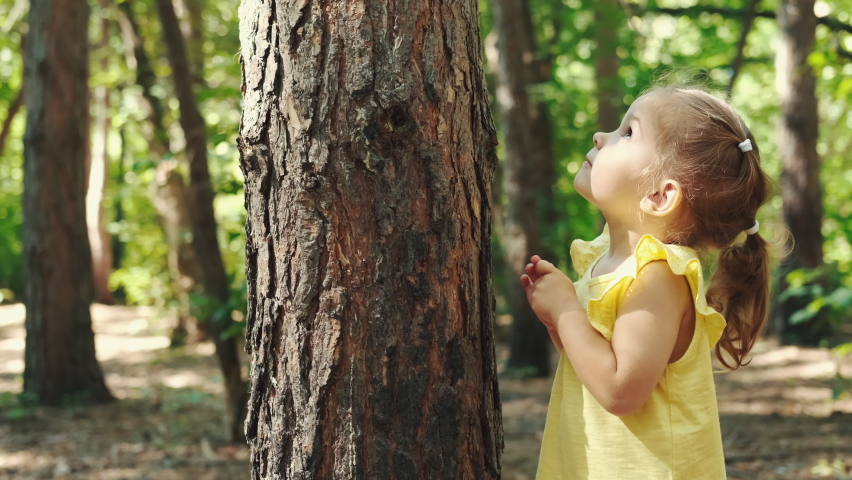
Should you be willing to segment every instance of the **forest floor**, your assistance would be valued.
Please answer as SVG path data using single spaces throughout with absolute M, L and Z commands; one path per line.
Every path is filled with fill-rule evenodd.
M 167 336 L 169 321 L 144 308 L 92 306 L 97 351 L 109 387 L 120 402 L 94 407 L 70 404 L 62 408 L 25 407 L 17 399 L 22 386 L 24 339 L 24 308 L 20 305 L 0 306 L 0 480 L 53 479 L 141 480 L 145 479 L 248 480 L 248 449 L 226 445 L 222 422 L 221 381 L 209 342 L 170 350 Z M 838 360 L 827 350 L 777 346 L 765 341 L 757 345 L 752 364 L 739 371 L 715 376 L 729 479 L 800 479 L 823 478 L 852 479 L 852 398 L 832 401 L 831 379 L 839 370 L 845 377 L 852 377 L 852 359 Z M 534 479 L 551 382 L 547 379 L 523 380 L 500 377 L 504 427 L 503 478 L 507 480 Z M 498 356 L 505 361 L 507 347 L 498 342 Z

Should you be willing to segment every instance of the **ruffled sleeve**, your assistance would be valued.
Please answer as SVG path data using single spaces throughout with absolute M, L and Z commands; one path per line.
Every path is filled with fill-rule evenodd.
M 687 277 L 696 309 L 696 324 L 702 322 L 711 349 L 718 341 L 727 323 L 721 314 L 707 304 L 701 264 L 696 252 L 692 248 L 665 244 L 650 235 L 645 235 L 639 240 L 634 253 L 634 262 L 622 269 L 618 278 L 609 283 L 603 293 L 587 302 L 587 311 L 590 322 L 606 339 L 611 341 L 619 304 L 641 268 L 653 261 L 666 260 L 673 273 Z M 597 256 L 593 256 L 587 263 L 583 263 L 584 272 Z M 572 258 L 573 258 L 576 241 L 572 245 Z M 594 243 L 602 237 L 586 243 Z M 575 268 L 579 269 L 575 260 Z
M 608 225 L 605 225 L 601 235 L 590 241 L 580 240 L 578 239 L 573 241 L 570 248 L 570 254 L 574 268 L 580 277 L 583 277 L 591 264 L 609 248 L 609 234 Z

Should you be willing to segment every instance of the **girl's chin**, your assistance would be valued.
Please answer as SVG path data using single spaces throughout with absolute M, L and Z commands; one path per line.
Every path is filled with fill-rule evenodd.
M 575 177 L 573 183 L 575 191 L 588 200 L 590 199 L 590 187 L 589 176 L 581 170 Z

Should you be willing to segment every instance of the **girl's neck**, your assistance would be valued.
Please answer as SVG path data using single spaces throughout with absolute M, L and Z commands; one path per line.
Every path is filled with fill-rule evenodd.
M 647 221 L 625 222 L 617 220 L 611 221 L 607 219 L 610 240 L 609 245 L 609 251 L 605 257 L 611 261 L 621 261 L 633 255 L 637 244 L 644 235 L 649 234 L 661 240 L 665 237 L 663 229 L 659 223 L 646 218 Z

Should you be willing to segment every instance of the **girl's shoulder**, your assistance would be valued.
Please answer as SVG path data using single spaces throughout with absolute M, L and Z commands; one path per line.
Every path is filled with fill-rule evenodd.
M 593 240 L 589 241 L 577 239 L 572 242 L 570 249 L 570 255 L 574 269 L 580 277 L 584 276 L 586 272 L 595 261 L 608 250 L 610 241 L 609 234 L 608 225 L 605 225 L 601 234 Z
M 697 252 L 689 247 L 670 244 L 666 244 L 650 235 L 644 235 L 637 244 L 632 258 L 628 258 L 607 280 L 606 284 L 598 287 L 597 291 L 591 293 L 587 308 L 591 322 L 606 338 L 610 340 L 619 304 L 642 269 L 651 262 L 665 261 L 672 273 L 685 277 L 690 287 L 692 298 L 695 306 L 697 320 L 702 321 L 708 335 L 708 340 L 711 347 L 715 345 L 724 329 L 726 323 L 722 315 L 706 303 L 706 290 L 702 266 Z M 575 240 L 571 247 L 571 255 L 575 268 L 582 277 L 586 271 L 609 248 L 609 235 L 606 227 L 602 234 L 592 241 Z

